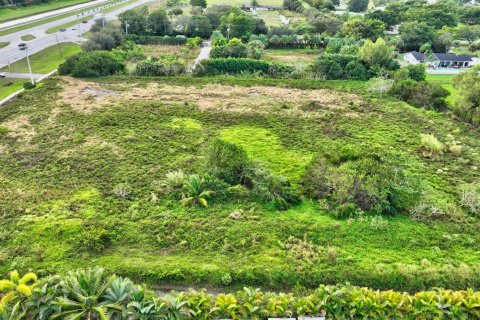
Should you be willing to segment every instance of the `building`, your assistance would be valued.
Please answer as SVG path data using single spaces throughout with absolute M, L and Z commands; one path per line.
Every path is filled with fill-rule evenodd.
M 466 54 L 462 54 L 458 55 L 453 53 L 422 53 L 414 51 L 404 54 L 404 59 L 411 64 L 416 64 L 423 63 L 429 67 L 438 68 L 467 68 L 472 66 L 475 64 L 472 56 Z

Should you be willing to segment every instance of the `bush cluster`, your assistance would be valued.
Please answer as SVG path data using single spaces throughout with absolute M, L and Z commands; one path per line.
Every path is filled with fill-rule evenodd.
M 380 214 L 394 214 L 410 208 L 417 203 L 420 195 L 416 183 L 409 178 L 404 167 L 404 162 L 392 156 L 384 155 L 371 151 L 348 147 L 336 147 L 320 153 L 314 159 L 307 169 L 302 182 L 304 193 L 313 198 L 325 201 L 331 209 L 335 210 L 339 217 L 345 217 L 355 214 L 358 210 Z
M 125 36 L 126 40 L 129 40 L 137 44 L 146 45 L 163 45 L 161 44 L 170 45 L 185 45 L 188 38 L 184 37 L 162 36 L 142 35 L 138 35 L 130 34 Z
M 41 319 L 45 318 L 64 319 L 68 318 L 83 319 L 179 319 L 265 319 L 273 317 L 292 317 L 296 318 L 324 316 L 328 319 L 348 319 L 352 318 L 365 319 L 473 319 L 479 317 L 480 293 L 472 290 L 454 291 L 440 289 L 413 293 L 375 290 L 347 285 L 321 286 L 314 290 L 304 290 L 297 293 L 285 293 L 263 292 L 259 289 L 247 287 L 235 293 L 212 295 L 203 290 L 199 291 L 172 292 L 160 297 L 154 292 L 134 283 L 130 279 L 108 274 L 101 268 L 73 271 L 65 276 L 51 276 L 39 280 L 34 273 L 29 273 L 22 277 L 15 271 L 11 272 L 9 279 L 0 280 L 0 290 L 4 295 L 0 302 L 0 317 L 7 319 Z M 225 284 L 231 282 L 231 274 L 223 276 Z
M 176 59 L 171 60 L 165 59 L 158 60 L 152 59 L 147 59 L 137 63 L 134 70 L 134 74 L 140 76 L 175 76 L 186 72 L 186 62 L 182 60 Z
M 260 60 L 245 58 L 218 58 L 214 59 L 203 60 L 195 69 L 195 74 L 198 76 L 204 76 L 226 74 L 253 73 L 258 73 L 269 76 L 275 77 L 288 76 L 295 71 L 293 67 L 275 63 Z
M 60 75 L 71 75 L 75 77 L 95 77 L 112 75 L 123 72 L 125 69 L 125 64 L 116 57 L 112 52 L 106 51 L 89 51 L 87 52 L 82 52 L 69 57 L 64 63 L 59 66 L 58 71 Z

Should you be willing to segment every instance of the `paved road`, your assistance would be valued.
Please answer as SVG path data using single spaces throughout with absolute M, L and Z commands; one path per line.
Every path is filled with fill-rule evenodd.
M 196 65 L 201 62 L 201 61 L 209 58 L 210 57 L 211 47 L 211 41 L 205 41 L 202 43 L 202 47 L 200 52 L 195 61 L 194 65 Z
M 92 7 L 104 3 L 110 0 L 97 0 L 90 2 L 68 7 L 31 16 L 10 21 L 5 22 L 0 24 L 0 30 L 2 30 L 25 24 L 55 16 L 86 8 Z
M 2 36 L 0 36 L 0 42 L 10 42 L 10 44 L 0 50 L 0 69 L 12 63 L 25 57 L 25 51 L 18 51 L 18 44 L 23 42 L 27 43 L 29 49 L 27 53 L 32 54 L 54 45 L 58 42 L 71 42 L 80 43 L 83 41 L 82 34 L 88 31 L 94 23 L 93 19 L 88 20 L 88 23 L 81 23 L 73 27 L 69 27 L 65 32 L 58 32 L 50 34 L 45 34 L 46 30 L 80 19 L 82 15 L 73 15 L 69 17 L 28 29 Z M 118 14 L 124 11 L 152 1 L 154 0 L 139 0 L 139 1 L 105 14 L 105 20 L 114 20 Z M 20 36 L 30 34 L 34 35 L 36 39 L 29 41 L 21 41 Z M 86 11 L 83 16 L 93 15 L 96 12 L 90 11 Z M 33 72 L 35 72 L 35 66 L 33 65 Z
M 6 73 L 6 78 L 13 78 L 26 79 L 30 79 L 30 77 L 29 73 Z M 44 74 L 32 74 L 32 75 L 35 80 L 39 79 L 44 76 L 46 75 Z

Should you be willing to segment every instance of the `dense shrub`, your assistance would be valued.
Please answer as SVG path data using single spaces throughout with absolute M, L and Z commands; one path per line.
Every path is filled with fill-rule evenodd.
M 16 271 L 11 272 L 10 277 L 1 281 L 0 290 L 4 295 L 0 302 L 0 317 L 7 319 L 34 319 L 40 314 L 52 319 L 63 318 L 71 314 L 77 319 L 241 319 L 292 318 L 315 317 L 324 316 L 328 319 L 348 319 L 354 317 L 360 319 L 478 319 L 478 306 L 480 302 L 480 293 L 472 290 L 454 291 L 439 289 L 414 293 L 375 290 L 347 285 L 321 286 L 314 290 L 303 290 L 293 294 L 267 292 L 247 287 L 235 293 L 211 295 L 204 290 L 199 291 L 173 292 L 160 296 L 142 286 L 135 285 L 128 279 L 109 274 L 100 268 L 73 271 L 65 276 L 50 276 L 39 280 L 33 272 L 20 277 Z M 222 284 L 227 285 L 234 281 L 234 276 L 229 273 L 222 276 Z M 425 266 L 431 273 L 431 266 L 425 261 Z M 301 247 L 301 243 L 292 243 L 293 246 Z
M 380 155 L 374 152 L 369 152 L 349 147 L 336 147 L 320 153 L 309 166 L 304 176 L 302 183 L 304 193 L 313 198 L 326 201 L 331 208 L 337 210 L 338 215 L 344 217 L 354 213 L 358 209 L 375 213 L 393 214 L 404 211 L 418 202 L 419 194 L 416 183 L 409 178 L 404 168 L 405 164 L 401 160 L 391 156 Z
M 232 38 L 227 44 L 218 46 L 213 46 L 210 54 L 211 58 L 226 58 L 230 57 L 235 58 L 248 58 L 248 46 L 244 44 L 237 38 Z
M 422 81 L 417 82 L 411 79 L 405 79 L 407 80 L 396 81 L 391 89 L 391 93 L 398 98 L 414 106 L 421 107 L 426 109 L 443 110 L 446 108 L 446 103 L 445 99 L 449 94 L 449 92 L 438 84 Z
M 105 27 L 96 32 L 93 32 L 91 36 L 88 41 L 84 42 L 82 45 L 82 49 L 85 51 L 110 50 L 119 47 L 124 41 L 124 37 L 122 33 L 119 29 L 115 28 Z
M 351 55 L 332 54 L 324 53 L 311 65 L 310 69 L 314 76 L 318 78 L 323 78 L 327 80 L 347 79 L 358 80 L 367 80 L 370 76 L 365 65 L 363 65 L 357 56 Z
M 227 74 L 250 73 L 260 73 L 266 75 L 275 77 L 288 76 L 294 71 L 293 67 L 265 61 L 253 59 L 237 58 L 219 58 L 217 59 L 210 59 L 202 61 L 195 69 L 195 74 L 198 76 Z
M 89 52 L 82 52 L 70 57 L 62 64 L 58 67 L 59 74 L 64 75 L 71 75 L 75 77 L 95 77 L 111 75 L 125 71 L 125 64 L 118 60 L 116 56 L 112 53 L 107 51 L 91 51 Z
M 165 44 L 170 45 L 185 45 L 187 42 L 187 38 L 183 37 L 161 36 L 138 35 L 130 34 L 126 36 L 126 39 L 132 41 L 137 44 L 146 45 L 150 44 L 155 45 Z
M 182 60 L 174 59 L 176 60 L 170 60 L 164 59 L 156 61 L 152 59 L 148 59 L 141 61 L 135 66 L 134 73 L 135 75 L 144 76 L 175 76 L 186 72 L 186 63 Z
M 245 178 L 246 170 L 252 165 L 245 151 L 240 147 L 234 144 L 218 139 L 214 139 L 207 150 L 205 160 L 205 167 L 206 171 L 232 185 L 241 184 L 246 184 Z

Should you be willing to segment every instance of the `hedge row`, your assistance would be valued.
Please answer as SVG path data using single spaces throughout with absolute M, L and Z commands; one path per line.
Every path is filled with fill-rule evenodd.
M 159 36 L 141 35 L 135 35 L 131 34 L 126 36 L 126 39 L 133 42 L 137 44 L 146 45 L 158 45 L 162 44 L 171 45 L 184 45 L 188 42 L 186 37 Z
M 440 289 L 433 291 L 425 291 L 412 294 L 404 292 L 388 291 L 381 291 L 347 285 L 322 286 L 312 291 L 297 290 L 297 294 L 264 292 L 259 289 L 246 288 L 235 293 L 211 295 L 204 290 L 199 291 L 173 292 L 160 297 L 154 292 L 132 283 L 129 279 L 110 275 L 100 268 L 75 271 L 66 276 L 52 276 L 38 280 L 35 274 L 29 273 L 22 277 L 15 271 L 11 273 L 9 279 L 0 280 L 0 319 L 127 319 L 131 320 L 140 319 L 267 319 L 273 317 L 317 317 L 324 316 L 328 319 L 478 319 L 480 315 L 480 293 L 472 290 L 454 291 Z
M 217 58 L 213 59 L 208 59 L 201 62 L 195 69 L 195 74 L 198 76 L 204 76 L 226 74 L 255 73 L 259 73 L 275 77 L 276 76 L 283 76 L 291 74 L 295 69 L 292 67 L 260 60 L 244 58 Z

